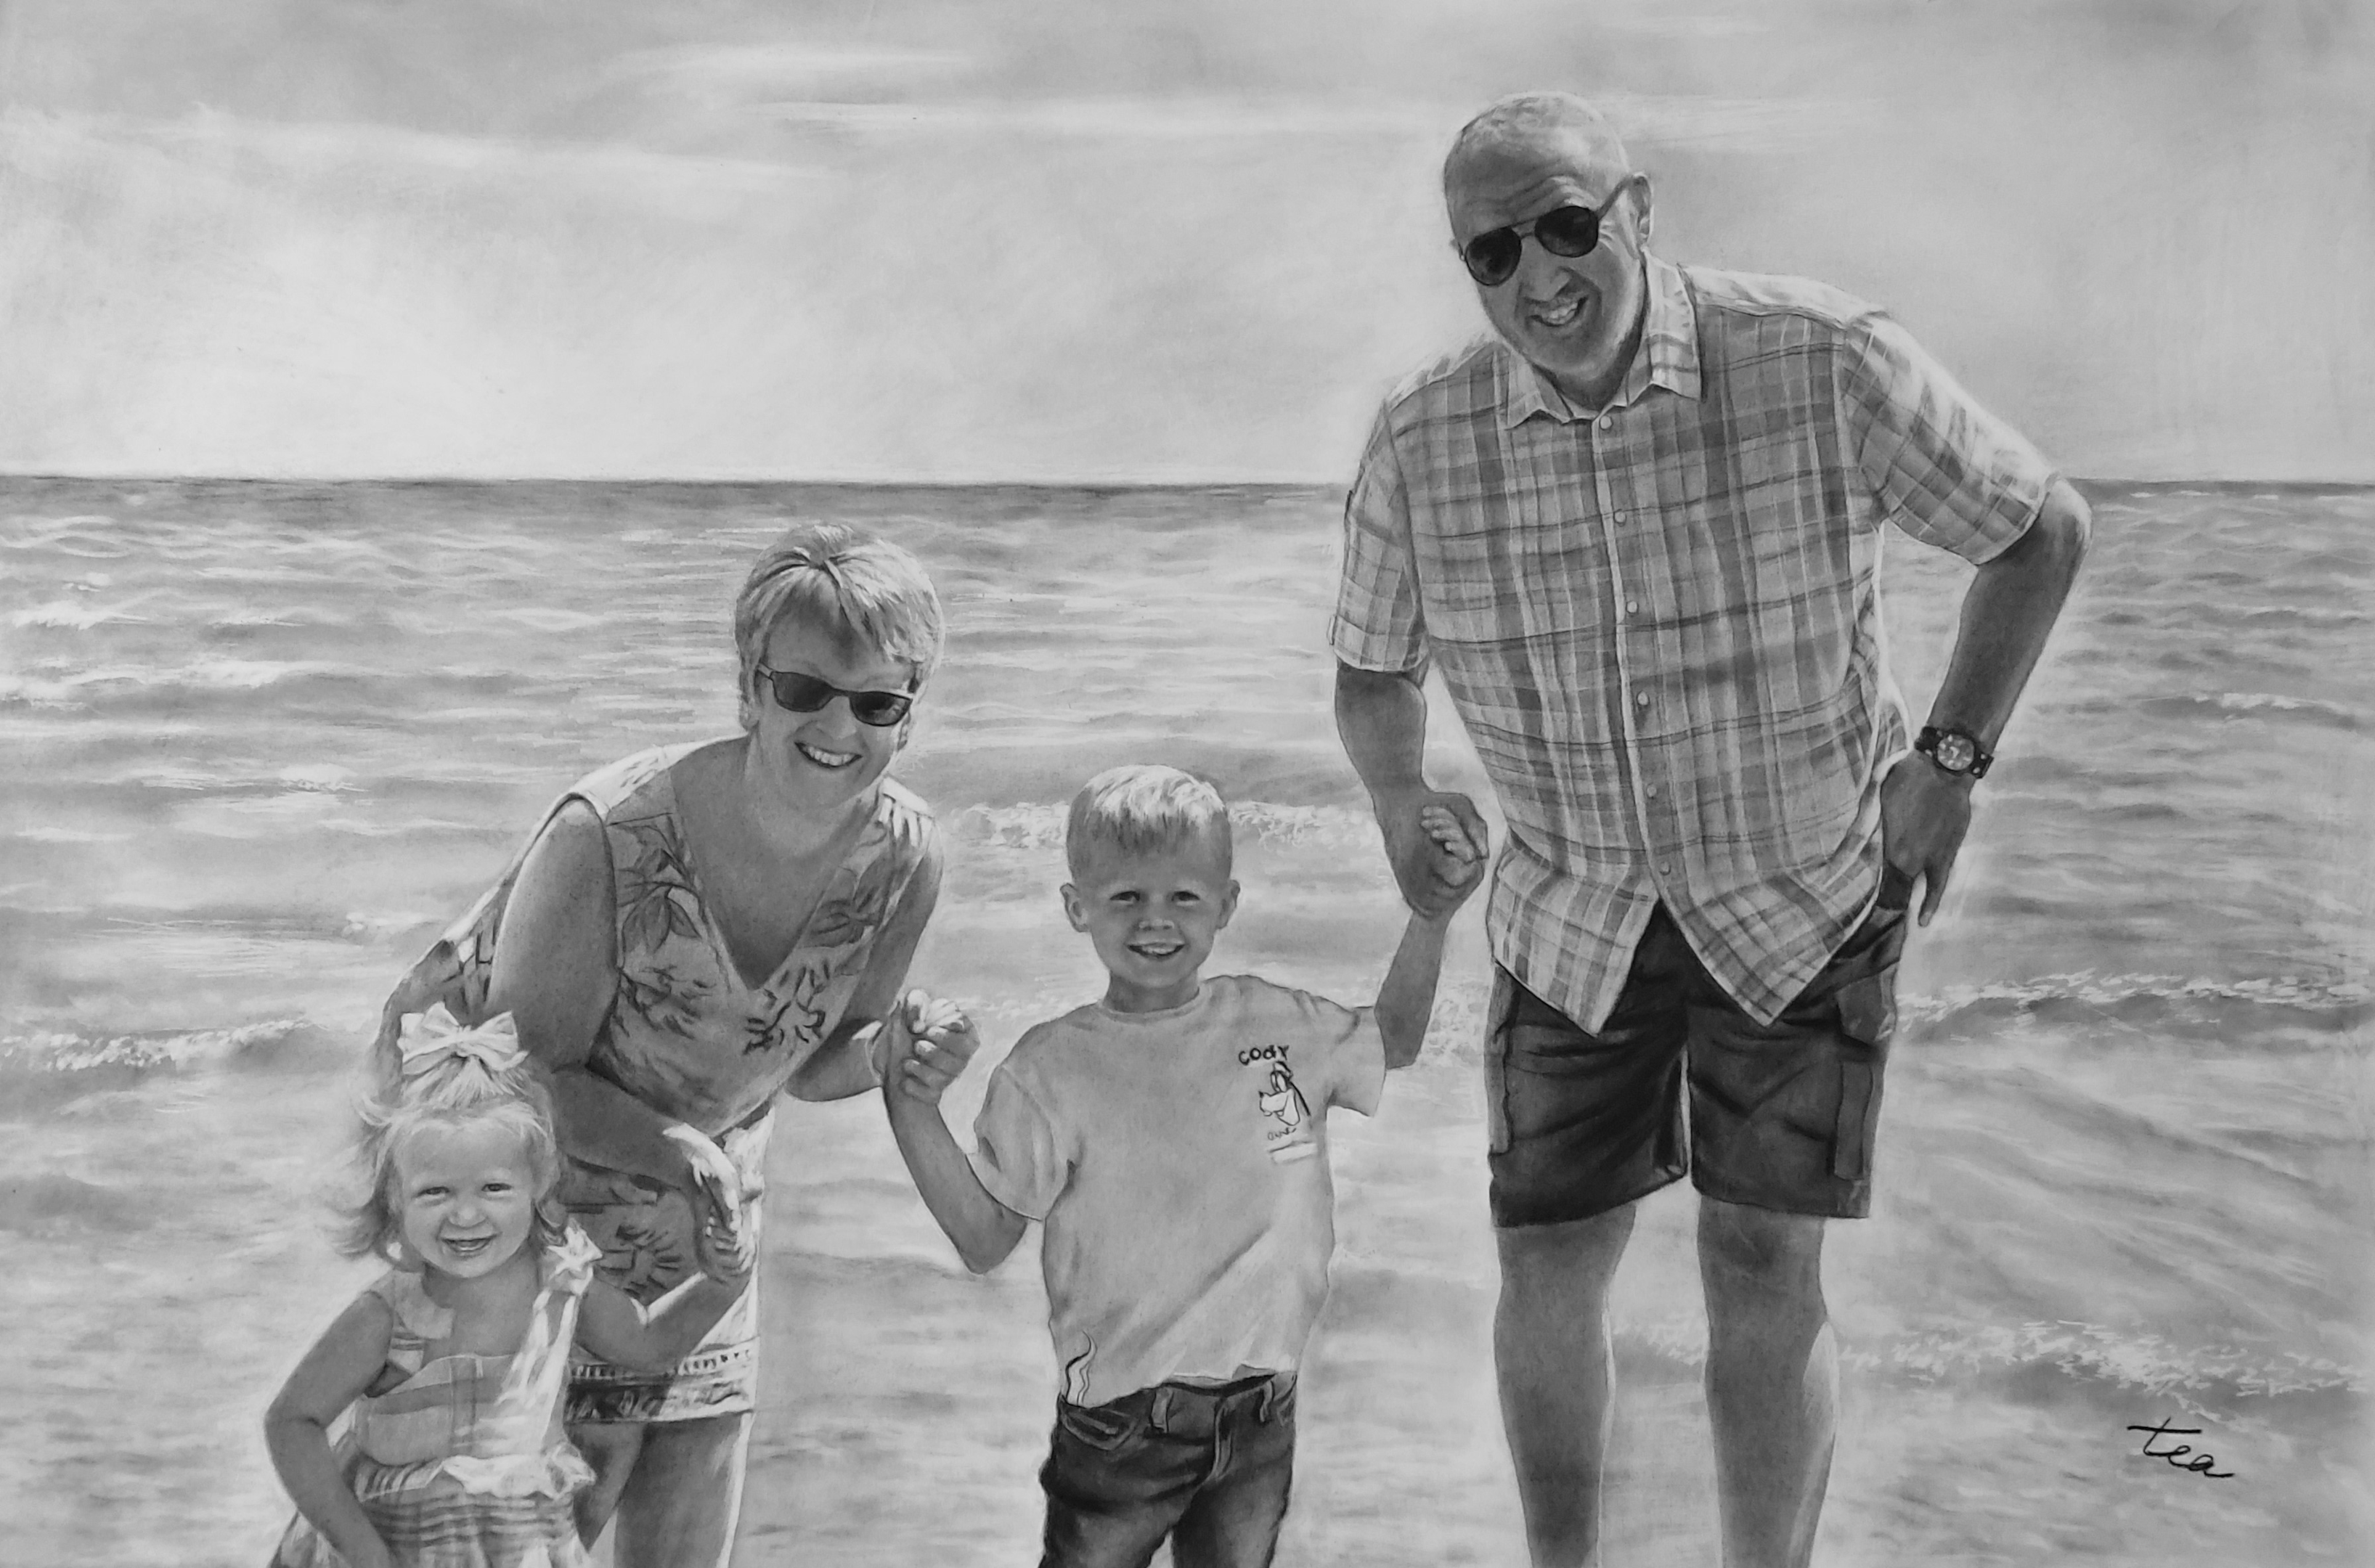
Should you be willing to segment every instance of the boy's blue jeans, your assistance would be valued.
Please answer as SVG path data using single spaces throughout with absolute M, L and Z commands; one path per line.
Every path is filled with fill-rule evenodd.
M 1049 1456 L 1039 1476 L 1047 1499 L 1042 1568 L 1145 1568 L 1167 1535 L 1171 1539 L 1175 1568 L 1268 1568 L 1288 1503 L 1293 1464 L 1295 1374 L 1284 1373 L 1247 1379 L 1216 1389 L 1170 1382 L 1092 1408 L 1059 1401 Z

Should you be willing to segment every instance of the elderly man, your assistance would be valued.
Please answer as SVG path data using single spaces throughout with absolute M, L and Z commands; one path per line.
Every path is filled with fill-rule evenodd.
M 1833 1447 L 1836 1359 L 1819 1279 L 1824 1220 L 1868 1212 L 1873 1138 L 1907 908 L 1918 885 L 1924 925 L 1938 906 L 1993 749 L 2054 622 L 2087 543 L 2087 508 L 2026 442 L 1983 410 L 1885 313 L 1815 282 L 1679 267 L 1649 253 L 1652 190 L 1600 114 L 1565 94 L 1502 101 L 1459 133 L 1443 174 L 1453 242 L 1496 334 L 1408 380 L 1381 410 L 1349 503 L 1334 643 L 1339 729 L 1373 802 L 1403 896 L 1423 912 L 1454 896 L 1431 864 L 1421 808 L 1447 804 L 1482 834 L 1471 801 L 1431 789 L 1423 773 L 1426 668 L 1437 666 L 1501 800 L 1508 828 L 1486 916 L 1497 969 L 1487 1040 L 1491 1201 L 1504 1284 L 1495 1330 L 1501 1401 L 1537 1564 L 1594 1562 L 1612 1381 L 1606 1296 L 1639 1198 L 1689 1173 L 1700 1194 L 1698 1245 L 1710 1338 L 1706 1373 L 1727 1565 L 1807 1562 Z M 1924 728 L 1911 740 L 1885 659 L 1876 572 L 1884 521 L 1976 564 L 1951 662 Z

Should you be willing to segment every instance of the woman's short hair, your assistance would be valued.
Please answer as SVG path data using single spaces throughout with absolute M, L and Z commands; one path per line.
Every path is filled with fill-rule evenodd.
M 1066 836 L 1067 863 L 1073 876 L 1081 876 L 1092 845 L 1105 845 L 1134 855 L 1169 848 L 1192 838 L 1205 837 L 1217 845 L 1225 870 L 1233 855 L 1232 838 L 1225 805 L 1214 786 L 1178 769 L 1156 765 L 1121 765 L 1093 777 L 1075 796 L 1068 814 Z
M 748 728 L 756 721 L 752 704 L 753 672 L 762 660 L 767 639 L 780 622 L 790 619 L 821 627 L 838 639 L 911 667 L 911 689 L 920 690 L 939 657 L 943 636 L 940 607 L 929 577 L 916 557 L 899 545 L 839 523 L 804 523 L 788 529 L 754 562 L 736 599 L 734 616 L 743 724 Z

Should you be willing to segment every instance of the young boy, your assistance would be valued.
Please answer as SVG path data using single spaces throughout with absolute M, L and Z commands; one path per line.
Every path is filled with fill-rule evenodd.
M 916 997 L 890 1025 L 885 1094 L 894 1135 L 925 1201 L 970 1268 L 986 1272 L 1010 1255 L 1030 1220 L 1044 1223 L 1043 1267 L 1063 1385 L 1042 1482 L 1046 1497 L 1043 1568 L 1142 1568 L 1168 1536 L 1177 1568 L 1235 1568 L 1270 1562 L 1289 1497 L 1296 1367 L 1326 1292 L 1334 1236 L 1324 1120 L 1332 1106 L 1374 1113 L 1387 1070 L 1415 1060 L 1431 1015 L 1448 915 L 1411 920 L 1373 1008 L 1351 1008 L 1247 975 L 1200 978 L 1200 968 L 1238 903 L 1225 808 L 1211 786 L 1170 768 L 1122 767 L 1097 775 L 1071 804 L 1063 906 L 1110 973 L 1105 999 L 1029 1031 L 992 1078 L 968 1160 L 937 1111 L 938 1089 L 910 1063 L 971 1028 L 950 1006 Z M 1451 880 L 1475 885 L 1483 852 L 1447 811 L 1428 822 Z

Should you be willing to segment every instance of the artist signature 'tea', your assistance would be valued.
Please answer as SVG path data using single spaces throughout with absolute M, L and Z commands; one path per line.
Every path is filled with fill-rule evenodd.
M 2174 1427 L 2167 1421 L 2150 1426 L 2130 1424 L 2126 1430 L 2146 1433 L 2141 1452 L 2145 1456 L 2163 1458 L 2173 1468 L 2215 1479 L 2231 1479 L 2236 1472 L 2215 1470 L 2215 1457 L 2206 1451 L 2196 1453 L 2190 1444 L 2180 1443 L 2169 1448 L 2156 1449 L 2153 1444 L 2156 1439 L 2180 1435 L 2199 1435 L 2204 1429 Z

